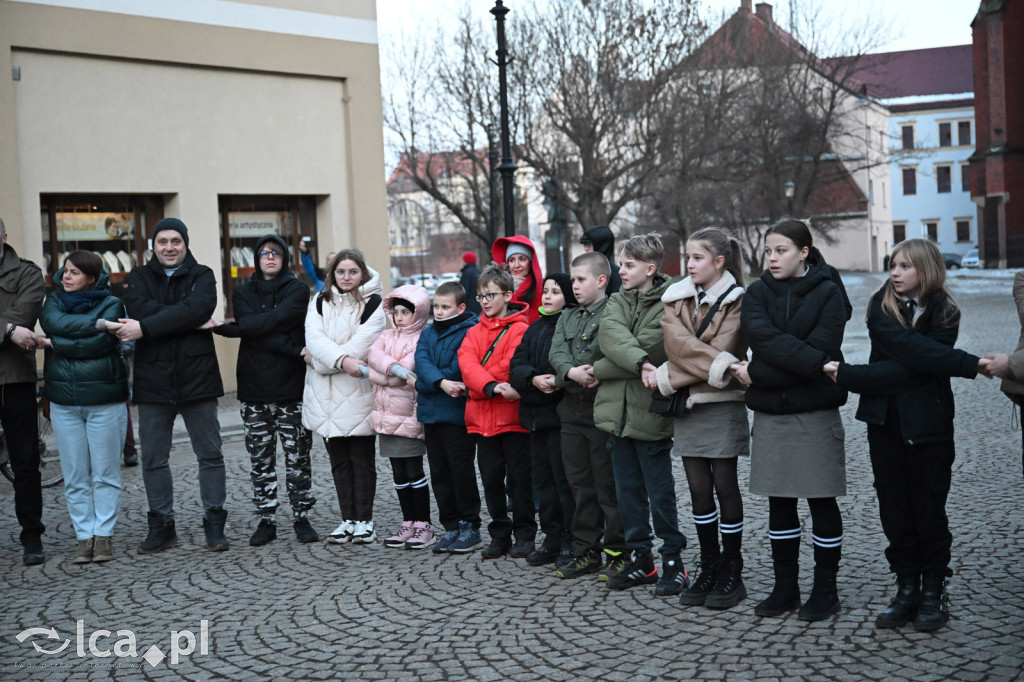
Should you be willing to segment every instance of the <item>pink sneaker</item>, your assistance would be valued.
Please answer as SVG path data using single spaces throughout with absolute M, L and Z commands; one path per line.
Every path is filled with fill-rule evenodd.
M 410 521 L 404 521 L 398 533 L 385 539 L 384 546 L 391 548 L 402 548 L 406 546 L 407 541 L 414 536 L 414 523 Z
M 413 523 L 413 534 L 405 544 L 405 548 L 416 550 L 428 547 L 436 542 L 432 527 L 429 522 L 418 522 Z

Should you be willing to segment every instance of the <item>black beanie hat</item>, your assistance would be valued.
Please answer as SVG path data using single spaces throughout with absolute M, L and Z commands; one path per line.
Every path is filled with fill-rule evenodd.
M 571 285 L 571 279 L 568 274 L 559 272 L 549 273 L 544 277 L 545 281 L 549 279 L 555 281 L 559 286 L 565 298 L 565 307 L 570 309 L 579 305 Z
M 155 243 L 157 236 L 161 231 L 168 230 L 172 230 L 178 232 L 181 236 L 187 248 L 189 244 L 188 230 L 184 223 L 180 220 L 176 218 L 164 218 L 156 224 L 152 237 Z
M 393 296 L 390 300 L 390 308 L 394 308 L 396 305 L 400 305 L 406 308 L 411 312 L 415 312 L 415 305 L 410 301 L 401 297 Z

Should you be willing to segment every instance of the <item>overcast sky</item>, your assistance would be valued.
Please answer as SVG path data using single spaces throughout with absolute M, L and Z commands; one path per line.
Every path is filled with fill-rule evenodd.
M 798 3 L 808 12 L 819 11 L 829 19 L 839 22 L 854 21 L 868 14 L 875 14 L 883 18 L 886 25 L 891 27 L 892 38 L 879 47 L 879 51 L 893 51 L 966 44 L 971 42 L 970 24 L 979 6 L 978 0 L 776 0 L 773 4 L 776 19 L 785 26 L 791 3 Z M 487 11 L 494 6 L 493 0 L 377 0 L 378 24 L 382 43 L 398 32 L 432 28 L 436 21 L 452 21 L 466 2 L 479 9 L 481 16 L 488 17 Z M 704 4 L 709 8 L 710 18 L 734 12 L 740 5 L 739 0 L 704 0 Z M 532 0 L 506 0 L 505 4 L 514 12 L 517 7 L 532 4 Z

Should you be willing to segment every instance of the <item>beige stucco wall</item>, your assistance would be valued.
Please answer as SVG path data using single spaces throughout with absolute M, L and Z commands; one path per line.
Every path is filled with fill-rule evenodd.
M 0 211 L 12 242 L 22 255 L 42 264 L 40 193 L 145 193 L 165 196 L 164 214 L 181 218 L 190 228 L 191 247 L 199 261 L 212 267 L 220 278 L 219 194 L 289 194 L 317 196 L 317 226 L 321 252 L 351 245 L 365 250 L 369 263 L 387 276 L 388 253 L 379 67 L 373 0 L 251 0 L 239 4 L 205 0 L 217 23 L 251 25 L 245 5 L 255 6 L 260 19 L 309 20 L 303 13 L 321 14 L 325 26 L 347 17 L 355 19 L 353 32 L 360 40 L 341 40 L 265 30 L 0 0 Z M 233 388 L 236 341 L 218 338 L 223 378 Z M 20 68 L 20 81 L 10 78 L 12 66 Z M 171 0 L 155 4 L 177 12 Z

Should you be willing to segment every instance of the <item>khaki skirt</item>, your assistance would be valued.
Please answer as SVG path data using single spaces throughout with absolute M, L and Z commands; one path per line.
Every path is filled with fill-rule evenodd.
M 393 458 L 407 458 L 423 456 L 425 453 L 425 440 L 391 435 L 381 434 L 378 436 L 379 452 L 382 457 Z
M 681 457 L 721 458 L 732 458 L 749 455 L 750 449 L 749 427 L 747 409 L 743 402 L 734 401 L 717 403 L 697 403 L 690 412 L 676 419 L 672 454 Z
M 796 498 L 826 498 L 846 495 L 845 432 L 838 408 L 811 412 L 781 415 L 754 411 L 751 448 L 750 492 L 757 495 Z

